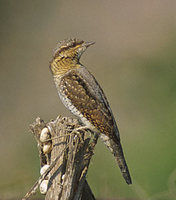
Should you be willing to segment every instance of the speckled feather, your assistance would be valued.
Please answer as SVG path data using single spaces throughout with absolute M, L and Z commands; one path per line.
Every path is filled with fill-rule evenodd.
M 112 132 L 113 128 L 113 121 L 112 116 L 109 111 L 105 104 L 106 103 L 101 102 L 93 93 L 92 94 L 89 88 L 90 87 L 86 81 L 85 83 L 85 79 L 83 79 L 81 75 L 74 70 L 70 71 L 68 74 L 61 78 L 60 86 L 61 90 L 61 93 L 64 93 L 71 102 L 88 121 L 95 126 L 98 131 L 107 135 Z
M 58 93 L 64 105 L 86 125 L 90 127 L 94 131 L 101 132 L 101 138 L 106 145 L 114 155 L 116 159 L 121 170 L 123 176 L 128 184 L 131 184 L 131 179 L 121 146 L 119 132 L 114 118 L 111 109 L 102 89 L 94 77 L 84 66 L 79 63 L 79 58 L 85 50 L 85 42 L 79 40 L 78 42 L 74 39 L 65 42 L 61 42 L 58 48 L 55 52 L 54 57 L 51 63 L 50 67 L 54 77 L 54 79 Z

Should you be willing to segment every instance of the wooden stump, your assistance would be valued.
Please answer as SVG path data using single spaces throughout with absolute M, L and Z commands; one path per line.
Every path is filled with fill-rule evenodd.
M 94 149 L 98 139 L 98 135 L 92 132 L 88 129 L 80 124 L 78 120 L 70 118 L 58 116 L 56 119 L 46 123 L 38 117 L 36 120 L 30 127 L 34 135 L 37 142 L 39 153 L 41 169 L 46 167 L 44 166 L 48 166 L 39 179 L 34 185 L 31 190 L 27 193 L 23 200 L 28 199 L 36 190 L 40 185 L 40 190 L 42 190 L 42 184 L 46 187 L 46 191 L 44 191 L 46 200 L 96 200 L 86 180 L 86 176 L 91 157 L 92 157 Z M 48 129 L 46 140 L 41 140 L 41 132 L 47 132 Z

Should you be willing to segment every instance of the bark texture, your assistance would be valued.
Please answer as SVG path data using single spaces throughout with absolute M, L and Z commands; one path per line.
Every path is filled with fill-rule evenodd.
M 92 132 L 81 125 L 78 120 L 66 117 L 58 116 L 56 119 L 46 123 L 38 117 L 36 120 L 30 127 L 34 135 L 37 142 L 39 152 L 40 162 L 41 168 L 45 165 L 49 165 L 49 168 L 42 176 L 38 181 L 38 187 L 44 180 L 48 180 L 47 193 L 46 191 L 45 198 L 47 200 L 96 200 L 86 180 L 86 176 L 91 158 L 93 154 L 94 148 L 96 144 L 98 139 L 98 135 Z M 44 142 L 41 142 L 40 138 L 41 132 L 44 128 L 48 128 L 50 136 L 50 138 Z M 52 148 L 46 153 L 44 153 L 44 145 L 50 144 Z

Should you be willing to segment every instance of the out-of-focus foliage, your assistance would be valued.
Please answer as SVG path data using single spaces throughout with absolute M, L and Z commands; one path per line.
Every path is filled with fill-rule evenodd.
M 88 181 L 97 197 L 144 199 L 163 199 L 174 200 L 176 195 L 176 173 L 175 148 L 176 134 L 176 37 L 175 16 L 176 4 L 175 0 L 163 1 L 129 1 L 114 0 L 110 1 L 83 1 L 79 0 L 73 1 L 48 1 L 44 0 L 32 1 L 20 1 L 0 0 L 0 58 L 1 62 L 0 69 L 0 156 L 1 160 L 0 175 L 1 179 L 0 186 L 0 198 L 20 198 L 26 192 L 39 176 L 39 162 L 35 140 L 29 131 L 29 125 L 38 115 L 46 120 L 54 118 L 59 114 L 66 115 L 71 115 L 59 101 L 48 66 L 52 56 L 52 50 L 56 45 L 57 41 L 71 37 L 76 37 L 88 41 L 93 41 L 97 43 L 85 52 L 81 60 L 95 76 L 105 91 L 119 126 L 123 147 L 133 180 L 133 186 L 126 185 L 112 156 L 100 141 L 96 149 L 95 155 L 91 163 L 88 175 Z

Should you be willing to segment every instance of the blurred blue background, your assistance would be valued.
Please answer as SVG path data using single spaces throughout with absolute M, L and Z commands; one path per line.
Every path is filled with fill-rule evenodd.
M 140 1 L 136 0 L 85 1 L 77 0 L 73 1 L 23 0 L 0 0 L 0 92 L 0 156 L 1 160 L 0 175 L 1 179 L 0 186 L 0 199 L 19 199 L 24 195 L 39 176 L 39 160 L 35 141 L 29 130 L 29 125 L 39 116 L 45 120 L 53 119 L 59 114 L 66 116 L 72 116 L 59 101 L 49 68 L 49 62 L 52 57 L 52 52 L 58 41 L 68 38 L 74 37 L 88 41 L 93 41 L 97 43 L 88 49 L 81 58 L 81 63 L 85 65 L 95 76 L 104 90 L 109 101 L 120 130 L 122 143 L 133 180 L 133 186 L 127 186 L 114 159 L 103 144 L 99 141 L 88 172 L 88 181 L 96 197 L 100 198 L 154 200 L 154 199 L 171 200 L 176 199 L 176 91 L 176 1 L 172 0 L 165 1 L 157 0 Z

